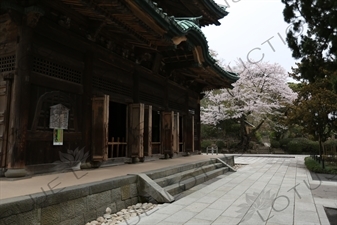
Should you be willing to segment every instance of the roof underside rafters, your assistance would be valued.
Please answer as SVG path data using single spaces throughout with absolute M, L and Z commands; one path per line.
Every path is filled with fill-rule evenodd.
M 167 15 L 166 13 L 150 0 L 59 0 L 87 19 L 89 24 L 94 28 L 93 36 L 98 29 L 100 34 L 108 38 L 115 38 L 116 44 L 118 41 L 124 45 L 135 46 L 155 52 L 159 52 L 163 56 L 162 61 L 168 69 L 168 71 L 178 71 L 185 75 L 188 80 L 194 79 L 194 82 L 198 82 L 202 90 L 206 90 L 225 87 L 231 87 L 231 83 L 235 82 L 239 78 L 234 74 L 229 73 L 216 65 L 215 60 L 209 55 L 207 41 L 200 29 L 200 27 L 190 20 L 175 19 Z M 186 40 L 177 45 L 173 45 L 172 37 L 188 37 Z M 212 0 L 191 0 L 194 2 L 193 6 L 197 6 L 203 2 L 209 2 Z M 172 2 L 179 3 L 179 0 L 172 0 Z M 206 10 L 205 6 L 202 10 Z M 186 6 L 188 4 L 184 1 Z

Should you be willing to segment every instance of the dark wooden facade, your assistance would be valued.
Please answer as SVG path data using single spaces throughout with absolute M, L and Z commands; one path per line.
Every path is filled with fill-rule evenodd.
M 0 18 L 0 120 L 1 149 L 0 168 L 15 169 L 31 165 L 52 163 L 59 160 L 59 153 L 79 147 L 89 151 L 91 161 L 101 161 L 117 157 L 143 158 L 155 154 L 166 154 L 170 156 L 178 152 L 192 152 L 200 149 L 200 100 L 202 91 L 216 88 L 227 87 L 236 80 L 236 76 L 220 69 L 209 55 L 206 40 L 200 30 L 196 19 L 175 19 L 168 16 L 150 0 L 141 1 L 117 0 L 94 0 L 8 1 L 1 1 Z M 53 145 L 53 130 L 49 128 L 50 107 L 60 103 L 69 109 L 68 129 L 64 130 L 64 145 L 57 146 Z M 196 6 L 203 1 L 193 1 Z

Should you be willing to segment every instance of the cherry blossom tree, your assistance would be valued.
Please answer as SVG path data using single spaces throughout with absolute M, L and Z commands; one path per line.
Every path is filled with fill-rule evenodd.
M 285 70 L 278 64 L 274 64 L 263 62 L 254 64 L 250 63 L 240 64 L 233 70 L 241 71 L 240 78 L 237 82 L 233 84 L 233 89 L 228 89 L 214 90 L 206 93 L 203 106 L 201 109 L 201 117 L 202 123 L 215 125 L 223 120 L 230 119 L 237 119 L 241 125 L 241 140 L 240 144 L 245 152 L 248 148 L 251 137 L 262 125 L 267 120 L 272 116 L 282 115 L 281 111 L 287 104 L 291 104 L 296 98 L 296 94 L 291 90 L 287 84 L 287 80 L 288 76 Z M 247 123 L 254 125 L 254 129 L 249 133 L 246 128 Z

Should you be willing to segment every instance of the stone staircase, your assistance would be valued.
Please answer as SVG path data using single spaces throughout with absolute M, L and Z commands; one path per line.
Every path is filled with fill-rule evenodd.
M 175 196 L 195 186 L 203 183 L 207 181 L 225 173 L 230 169 L 216 159 L 211 159 L 207 161 L 198 162 L 171 167 L 158 170 L 150 171 L 145 174 L 171 195 Z

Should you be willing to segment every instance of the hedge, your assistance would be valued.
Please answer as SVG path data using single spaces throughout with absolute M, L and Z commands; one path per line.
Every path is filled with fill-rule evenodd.
M 310 157 L 306 157 L 305 160 L 305 164 L 309 171 L 310 170 L 311 172 L 320 173 L 333 174 L 337 174 L 337 170 L 336 169 L 332 169 L 328 167 L 327 167 L 323 169 L 321 165 L 312 158 Z

